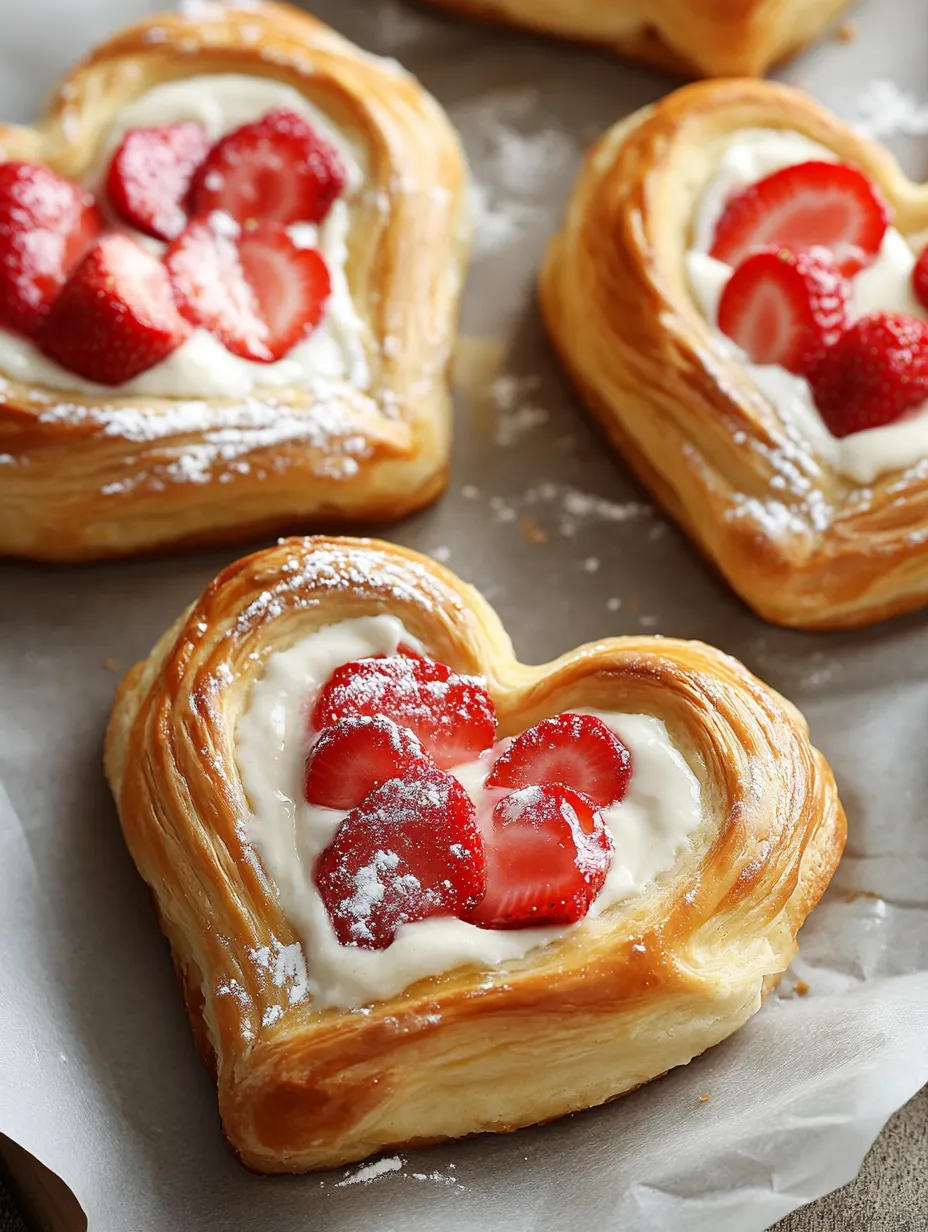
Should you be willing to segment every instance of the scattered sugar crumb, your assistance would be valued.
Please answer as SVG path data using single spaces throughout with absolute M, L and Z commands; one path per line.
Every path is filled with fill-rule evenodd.
M 854 126 L 859 132 L 868 137 L 883 137 L 895 134 L 914 136 L 928 135 L 928 103 L 919 101 L 914 92 L 906 92 L 896 83 L 887 79 L 874 79 L 868 83 L 857 97 L 854 106 L 855 111 Z
M 540 385 L 540 378 L 535 375 L 520 377 L 505 373 L 494 380 L 489 389 L 490 400 L 497 412 L 495 428 L 495 441 L 501 447 L 509 447 L 534 428 L 548 420 L 548 411 L 532 402 L 527 396 Z
M 652 506 L 640 501 L 614 502 L 591 493 L 584 492 L 568 485 L 545 481 L 526 489 L 522 494 L 507 499 L 498 495 L 489 497 L 488 502 L 495 519 L 502 523 L 515 522 L 527 513 L 539 507 L 554 509 L 558 515 L 558 532 L 565 537 L 573 537 L 581 529 L 601 522 L 618 523 L 653 517 L 655 512 Z
M 370 1182 L 388 1173 L 395 1172 L 402 1169 L 404 1161 L 399 1155 L 380 1159 L 363 1166 L 353 1173 L 347 1175 L 340 1181 L 336 1183 L 335 1188 L 340 1188 L 352 1185 Z
M 480 167 L 480 177 L 471 184 L 471 206 L 474 223 L 476 257 L 486 256 L 520 240 L 529 229 L 553 221 L 558 207 L 557 193 L 549 191 L 575 163 L 578 151 L 575 138 L 553 123 L 545 124 L 537 87 L 496 91 L 452 109 L 452 119 L 464 138 L 474 166 Z
M 639 618 L 640 625 L 644 627 L 652 627 L 656 625 L 658 621 L 657 616 L 651 615 L 641 615 Z
M 115 672 L 121 670 L 122 665 L 119 659 L 112 657 L 105 657 L 102 661 L 102 666 L 107 670 Z
M 596 557 L 592 556 L 586 558 L 583 562 L 583 570 L 590 573 L 594 573 L 598 571 L 600 567 L 600 560 Z
M 608 611 L 615 612 L 619 610 L 622 606 L 622 600 L 617 597 L 610 597 L 607 601 L 606 606 Z
M 462 497 L 469 500 L 477 499 L 480 495 L 480 490 L 473 484 L 468 483 L 461 486 L 461 493 Z
M 806 996 L 810 990 L 809 984 L 806 981 L 799 979 L 795 986 L 795 994 L 800 997 Z
M 451 553 L 450 547 L 446 545 L 440 545 L 431 549 L 429 553 L 433 559 L 441 563 L 445 563 L 450 559 Z
M 520 528 L 524 537 L 529 541 L 538 545 L 543 545 L 549 542 L 549 535 L 536 521 L 531 515 L 524 515 L 520 520 Z

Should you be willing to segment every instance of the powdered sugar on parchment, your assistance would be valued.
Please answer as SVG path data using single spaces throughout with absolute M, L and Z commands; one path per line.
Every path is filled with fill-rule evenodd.
M 558 532 L 565 537 L 574 537 L 581 529 L 600 523 L 619 524 L 656 517 L 654 507 L 648 503 L 636 500 L 617 502 L 566 484 L 545 481 L 530 487 L 514 498 L 492 495 L 487 498 L 490 510 L 498 523 L 514 523 L 528 511 L 543 517 L 553 516 Z M 479 499 L 481 492 L 470 484 L 467 491 L 462 490 L 462 495 L 471 499 Z
M 499 447 L 506 448 L 512 446 L 526 434 L 547 421 L 549 417 L 548 411 L 536 403 L 531 396 L 541 384 L 540 376 L 534 375 L 519 377 L 506 373 L 494 379 L 489 390 L 490 401 L 496 412 L 494 440 Z
M 898 134 L 908 136 L 928 136 L 928 102 L 920 100 L 914 92 L 904 90 L 893 81 L 886 79 L 874 79 L 867 84 L 855 100 L 852 121 L 854 128 L 863 135 L 870 138 L 886 137 Z
M 333 1186 L 338 1189 L 359 1184 L 368 1184 L 390 1174 L 399 1174 L 405 1179 L 420 1182 L 429 1182 L 449 1186 L 461 1184 L 454 1175 L 436 1170 L 429 1172 L 405 1172 L 406 1161 L 402 1156 L 396 1155 L 379 1159 L 359 1167 L 356 1171 L 348 1173 Z M 456 1166 L 452 1163 L 448 1165 L 450 1171 Z
M 545 123 L 538 89 L 529 88 L 498 91 L 451 109 L 451 118 L 462 134 L 472 166 L 479 168 L 472 185 L 471 205 L 474 221 L 475 256 L 485 256 L 520 240 L 526 232 L 538 226 L 552 226 L 562 204 L 556 189 L 562 186 L 580 155 L 577 139 L 552 122 Z

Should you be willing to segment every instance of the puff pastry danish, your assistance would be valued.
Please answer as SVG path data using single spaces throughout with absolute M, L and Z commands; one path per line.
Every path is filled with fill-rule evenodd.
M 158 222 L 144 237 L 125 223 L 127 208 L 104 175 L 119 138 L 138 129 L 184 140 L 200 126 L 215 152 L 235 126 L 257 160 L 262 119 L 284 113 L 279 140 L 292 141 L 294 123 L 315 147 L 300 165 L 335 158 L 338 201 L 288 228 L 247 214 L 232 220 L 232 236 L 267 240 L 252 262 L 265 278 L 284 247 L 291 265 L 262 303 L 268 321 L 287 316 L 290 295 L 313 297 L 311 317 L 328 291 L 321 321 L 279 359 L 251 358 L 246 308 L 238 350 L 201 325 L 193 329 L 169 310 L 183 344 L 131 381 L 80 379 L 53 360 L 63 354 L 95 374 L 94 356 L 125 358 L 116 346 L 87 343 L 82 302 L 58 314 L 56 345 L 43 350 L 11 330 L 0 329 L 0 552 L 49 560 L 93 559 L 182 544 L 221 541 L 323 518 L 329 521 L 396 518 L 438 496 L 446 481 L 450 420 L 446 373 L 466 252 L 465 166 L 458 139 L 440 108 L 399 65 L 363 52 L 310 16 L 289 7 L 256 0 L 242 6 L 211 3 L 142 20 L 93 52 L 63 81 L 42 121 L 34 128 L 0 127 L 0 164 L 39 164 L 95 192 L 106 227 L 129 231 L 136 263 L 160 257 Z M 214 228 L 216 265 L 229 249 L 229 218 L 208 174 L 191 206 Z M 162 162 L 134 166 L 148 187 L 165 180 Z M 305 183 L 296 173 L 273 190 L 284 203 Z M 264 172 L 250 167 L 234 188 L 247 197 Z M 208 305 L 220 314 L 238 301 L 225 285 Z M 319 273 L 320 259 L 307 270 L 307 247 L 319 248 L 328 268 Z M 146 340 L 169 349 L 178 342 L 150 332 Z M 159 297 L 146 294 L 140 315 Z
M 708 255 L 714 230 L 717 255 L 724 211 L 736 195 L 749 206 L 786 181 L 852 186 L 847 216 L 857 222 L 858 193 L 879 224 L 868 266 L 848 279 L 832 263 L 829 276 L 843 287 L 849 321 L 881 322 L 887 309 L 902 309 L 902 322 L 923 337 L 925 308 L 913 298 L 912 266 L 928 235 L 928 192 L 906 180 L 888 152 L 864 140 L 799 91 L 769 83 L 736 81 L 690 85 L 610 129 L 587 155 L 561 230 L 550 246 L 541 276 L 542 305 L 549 332 L 580 393 L 641 479 L 753 609 L 776 623 L 810 628 L 860 625 L 918 606 L 928 597 L 928 503 L 924 459 L 928 454 L 927 403 L 894 424 L 880 398 L 864 410 L 885 426 L 857 432 L 867 421 L 830 432 L 816 410 L 822 370 L 809 359 L 808 381 L 772 363 L 753 363 L 716 328 L 712 319 L 731 269 Z M 840 416 L 862 387 L 852 381 L 831 410 Z M 761 262 L 796 264 L 778 240 Z M 845 217 L 841 190 L 826 218 Z M 835 254 L 815 250 L 829 264 Z
M 106 736 L 106 768 L 130 851 L 153 893 L 180 979 L 197 1043 L 216 1073 L 224 1132 L 244 1163 L 261 1172 L 313 1170 L 353 1161 L 387 1147 L 422 1145 L 481 1131 L 506 1131 L 601 1103 L 685 1062 L 731 1033 L 755 1011 L 796 950 L 796 932 L 821 896 L 840 858 L 846 827 L 833 778 L 797 711 L 728 657 L 700 643 L 648 638 L 605 639 L 538 668 L 518 664 L 497 617 L 476 592 L 424 556 L 375 540 L 316 538 L 284 540 L 227 568 L 121 683 Z M 309 816 L 335 818 L 339 842 L 352 823 L 330 809 L 306 813 L 297 801 L 309 735 L 302 663 L 326 664 L 319 680 L 363 650 L 403 656 L 407 673 L 446 663 L 460 687 L 489 693 L 504 738 L 563 711 L 603 713 L 634 735 L 629 796 L 618 808 L 612 902 L 572 927 L 492 932 L 460 920 L 424 919 L 384 949 L 338 943 L 306 902 L 313 882 L 296 877 Z M 664 864 L 634 885 L 635 849 L 663 848 Z M 682 787 L 664 814 L 648 813 L 672 780 Z M 392 670 L 397 658 L 366 659 L 367 670 Z M 632 798 L 638 774 L 650 776 L 640 802 Z M 692 813 L 688 834 L 679 829 L 679 814 Z
M 762 75 L 771 65 L 786 58 L 817 37 L 832 18 L 848 5 L 846 0 L 628 0 L 430 0 L 440 6 L 477 17 L 523 25 L 548 34 L 600 44 L 617 53 L 662 68 L 696 77 Z

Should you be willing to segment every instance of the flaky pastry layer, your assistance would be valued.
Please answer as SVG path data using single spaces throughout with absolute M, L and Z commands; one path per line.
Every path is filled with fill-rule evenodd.
M 526 26 L 547 34 L 603 45 L 616 53 L 688 76 L 711 77 L 762 75 L 771 65 L 786 58 L 817 37 L 831 19 L 847 6 L 850 0 L 430 0 L 435 5 L 481 18 Z
M 753 384 L 741 364 L 719 346 L 691 294 L 683 268 L 694 211 L 732 133 L 751 127 L 796 131 L 866 171 L 894 208 L 896 227 L 917 246 L 928 238 L 928 189 L 909 182 L 887 151 L 863 139 L 799 91 L 766 82 L 736 81 L 689 85 L 610 129 L 587 155 L 561 230 L 550 245 L 539 283 L 549 333 L 578 389 L 616 446 L 644 482 L 745 600 L 766 619 L 807 629 L 861 625 L 918 606 L 928 600 L 928 465 L 885 475 L 866 488 L 854 484 L 812 451 Z
M 601 1103 L 681 1064 L 729 1035 L 752 1014 L 796 950 L 796 932 L 823 892 L 839 861 L 846 824 L 830 769 L 809 741 L 803 717 L 731 658 L 700 643 L 648 638 L 611 639 L 587 645 L 541 667 L 520 664 L 495 613 L 475 591 L 426 557 L 376 540 L 315 538 L 287 540 L 229 566 L 120 685 L 107 734 L 106 769 L 130 850 L 153 895 L 176 962 L 197 1042 L 216 1072 L 224 1133 L 245 1164 L 262 1172 L 331 1168 L 389 1147 L 420 1145 L 483 1131 L 503 1132 Z M 315 1010 L 301 978 L 303 951 L 254 850 L 242 838 L 249 807 L 234 755 L 234 730 L 268 658 L 327 624 L 374 613 L 395 615 L 430 654 L 458 670 L 484 675 L 498 707 L 501 734 L 515 734 L 548 715 L 579 706 L 651 714 L 661 719 L 700 783 L 705 815 L 688 852 L 640 896 L 620 902 L 555 943 L 493 969 L 462 968 L 421 982 L 363 1011 Z
M 345 381 L 327 380 L 311 389 L 274 389 L 240 399 L 87 396 L 25 385 L 0 376 L 0 553 L 66 562 L 123 555 L 171 546 L 218 542 L 318 522 L 394 519 L 432 500 L 446 485 L 450 430 L 447 372 L 467 249 L 466 170 L 460 143 L 439 105 L 399 66 L 363 52 L 312 17 L 287 6 L 259 1 L 243 6 L 200 3 L 191 17 L 177 12 L 148 17 L 91 53 L 59 87 L 42 122 L 34 128 L 0 127 L 0 160 L 40 161 L 66 176 L 82 180 L 96 167 L 107 130 L 125 106 L 158 84 L 199 74 L 236 73 L 272 78 L 298 90 L 369 154 L 369 183 L 352 199 L 346 274 L 363 331 L 371 384 L 363 391 Z

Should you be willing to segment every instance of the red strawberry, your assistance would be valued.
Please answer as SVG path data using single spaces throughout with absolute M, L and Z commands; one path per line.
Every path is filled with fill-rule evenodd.
M 168 249 L 165 259 L 178 309 L 188 320 L 211 331 L 231 353 L 256 362 L 276 362 L 320 322 L 332 287 L 324 259 L 316 250 L 297 247 L 279 223 L 263 222 L 239 231 L 233 223 L 230 230 L 213 220 L 194 219 Z
M 843 273 L 850 275 L 871 261 L 880 248 L 891 213 L 873 183 L 860 171 L 845 164 L 822 161 L 809 161 L 784 168 L 744 189 L 728 201 L 718 222 L 710 255 L 731 265 L 737 265 L 751 252 L 770 245 L 797 253 L 820 247 L 830 250 Z
M 331 844 L 318 857 L 313 876 L 340 944 L 381 950 L 391 944 L 400 925 L 436 916 L 461 914 L 481 900 L 486 886 L 485 850 L 473 803 L 457 779 L 437 769 L 415 766 L 400 778 L 391 779 L 375 789 L 346 817 Z
M 463 917 L 482 928 L 502 929 L 571 924 L 584 917 L 603 884 L 613 857 L 614 845 L 610 831 L 588 797 L 559 784 L 527 787 L 514 792 L 498 803 L 493 814 L 493 837 L 487 848 L 487 889 L 484 898 Z
M 906 412 L 928 398 L 928 322 L 901 313 L 877 312 L 855 322 L 826 352 L 810 378 L 816 405 L 830 432 L 839 437 L 894 422 Z
M 718 327 L 745 351 L 751 361 L 760 364 L 778 364 L 798 374 L 805 375 L 820 357 L 823 350 L 838 338 L 846 326 L 850 289 L 846 280 L 824 253 L 804 253 L 794 255 L 783 249 L 769 249 L 748 256 L 735 271 L 723 291 L 718 310 Z
M 111 161 L 106 182 L 107 194 L 114 209 L 123 220 L 146 234 L 165 241 L 173 239 L 183 230 L 187 220 L 185 202 L 193 175 L 210 150 L 210 141 L 204 128 L 194 121 L 132 130 L 124 136 Z
M 214 147 L 194 177 L 190 195 L 191 211 L 197 215 L 220 209 L 241 222 L 268 218 L 284 224 L 300 221 L 321 222 L 344 187 L 347 175 L 335 149 L 318 135 L 304 118 L 286 109 L 277 109 L 223 137 Z
M 103 221 L 90 193 L 41 165 L 18 162 L 0 164 L 0 326 L 34 335 L 71 270 L 103 228 Z
M 349 715 L 384 716 L 413 731 L 441 768 L 447 768 L 470 760 L 493 744 L 496 728 L 495 706 L 487 690 L 475 678 L 457 674 L 445 665 L 426 657 L 397 655 L 389 658 L 370 658 L 349 662 L 337 668 L 319 697 L 313 718 L 316 728 L 324 728 Z
M 400 776 L 417 766 L 432 767 L 432 762 L 413 733 L 385 718 L 352 716 L 324 729 L 311 751 L 306 765 L 305 794 L 309 803 L 336 809 L 351 809 L 359 805 L 372 790 L 386 780 Z
M 101 239 L 81 261 L 58 296 L 37 339 L 42 349 L 65 367 L 83 377 L 107 385 L 119 385 L 163 360 L 189 336 L 190 326 L 177 311 L 165 269 L 159 260 L 126 235 L 112 232 Z
M 928 245 L 926 245 L 914 266 L 912 276 L 914 293 L 921 304 L 928 310 Z
M 600 718 L 590 715 L 563 713 L 540 722 L 517 737 L 497 761 L 486 781 L 488 787 L 521 788 L 536 785 L 560 783 L 584 794 L 598 807 L 607 807 L 618 802 L 625 795 L 632 770 L 631 755 L 625 746 Z

